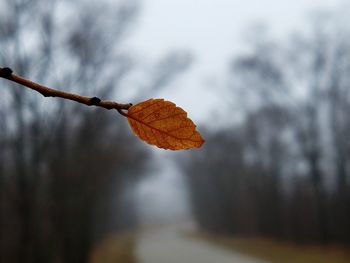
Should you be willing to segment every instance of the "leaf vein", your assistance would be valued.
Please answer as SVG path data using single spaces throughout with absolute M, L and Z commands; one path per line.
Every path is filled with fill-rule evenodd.
M 154 123 L 154 122 L 163 120 L 174 117 L 181 115 L 187 115 L 186 112 L 180 112 L 182 113 L 178 113 L 173 115 L 167 116 L 163 118 L 156 119 L 149 122 L 146 123 L 149 124 Z
M 144 110 L 158 103 L 162 102 L 162 100 L 157 100 L 157 101 L 149 105 L 145 105 L 147 106 L 141 109 L 131 113 L 131 115 L 132 115 L 139 112 Z

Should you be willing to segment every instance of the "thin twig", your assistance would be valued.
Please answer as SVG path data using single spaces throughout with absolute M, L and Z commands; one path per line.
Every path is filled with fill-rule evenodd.
M 76 94 L 58 90 L 41 85 L 25 78 L 14 74 L 10 68 L 4 67 L 6 68 L 0 68 L 0 77 L 4 78 L 17 83 L 34 90 L 40 93 L 45 97 L 58 97 L 74 101 L 90 106 L 97 106 L 102 107 L 109 110 L 112 109 L 116 109 L 123 117 L 128 115 L 121 110 L 128 110 L 132 105 L 131 103 L 125 104 L 121 104 L 113 101 L 103 100 L 97 97 L 88 97 Z

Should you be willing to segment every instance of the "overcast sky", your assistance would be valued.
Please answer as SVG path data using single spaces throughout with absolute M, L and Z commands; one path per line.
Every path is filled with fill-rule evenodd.
M 216 87 L 224 84 L 225 78 L 225 71 L 232 55 L 238 52 L 244 43 L 243 38 L 249 25 L 259 22 L 263 22 L 270 26 L 271 32 L 278 37 L 282 37 L 290 32 L 303 26 L 307 14 L 317 8 L 333 8 L 340 5 L 341 0 L 295 0 L 291 1 L 283 0 L 160 0 L 142 0 L 140 16 L 128 43 L 142 60 L 159 58 L 172 50 L 188 50 L 194 54 L 195 61 L 190 70 L 167 90 L 153 96 L 164 97 L 173 101 L 187 110 L 192 118 L 197 122 L 205 122 L 213 119 L 213 112 L 219 102 L 219 96 L 216 96 Z

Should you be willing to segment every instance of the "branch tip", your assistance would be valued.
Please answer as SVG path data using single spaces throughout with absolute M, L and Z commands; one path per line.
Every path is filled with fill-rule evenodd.
M 6 67 L 2 68 L 0 66 L 0 78 L 4 78 L 28 88 L 29 88 L 38 92 L 45 97 L 58 97 L 70 100 L 90 106 L 92 105 L 102 107 L 109 110 L 112 109 L 117 109 L 120 114 L 127 117 L 127 114 L 121 110 L 128 110 L 132 105 L 131 103 L 123 104 L 118 103 L 113 101 L 102 100 L 97 97 L 88 97 L 77 94 L 62 91 L 47 87 L 38 83 L 37 83 L 15 74 L 11 74 L 14 72 L 10 68 Z

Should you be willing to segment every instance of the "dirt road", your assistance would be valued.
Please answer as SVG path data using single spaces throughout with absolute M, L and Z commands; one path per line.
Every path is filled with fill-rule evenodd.
M 144 231 L 140 238 L 136 248 L 136 251 L 139 263 L 267 263 L 264 261 L 243 255 L 237 252 L 227 250 L 211 244 L 207 242 L 189 237 L 177 227 L 165 227 L 163 228 L 158 228 L 151 230 Z

